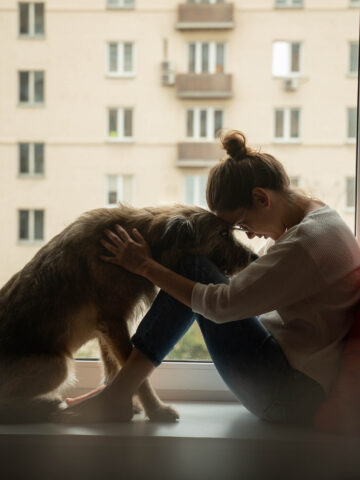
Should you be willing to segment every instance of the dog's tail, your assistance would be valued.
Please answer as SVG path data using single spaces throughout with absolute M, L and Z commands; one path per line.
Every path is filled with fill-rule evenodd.
M 52 422 L 61 411 L 60 407 L 61 401 L 57 399 L 34 399 L 13 398 L 9 399 L 0 399 L 0 424 L 11 424 L 34 423 Z

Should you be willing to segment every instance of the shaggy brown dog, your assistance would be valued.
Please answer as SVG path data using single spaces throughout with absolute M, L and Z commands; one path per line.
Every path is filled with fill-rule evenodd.
M 84 343 L 93 338 L 98 338 L 103 360 L 106 380 L 110 383 L 131 351 L 130 332 L 139 305 L 150 305 L 156 293 L 155 287 L 147 280 L 118 267 L 102 261 L 99 257 L 106 253 L 100 242 L 106 228 L 112 228 L 117 222 L 129 231 L 136 227 L 149 244 L 154 258 L 170 268 L 174 268 L 184 253 L 207 256 L 227 275 L 231 275 L 245 266 L 254 258 L 252 252 L 235 240 L 228 224 L 202 208 L 180 206 L 137 209 L 121 205 L 117 208 L 93 210 L 84 214 L 45 245 L 23 269 L 12 277 L 0 291 L 0 422 L 14 422 L 50 420 L 52 411 L 59 409 L 59 389 L 69 384 L 72 370 L 73 355 Z M 161 402 L 147 380 L 140 388 L 138 394 L 146 413 L 151 420 L 172 421 L 177 417 L 176 411 Z

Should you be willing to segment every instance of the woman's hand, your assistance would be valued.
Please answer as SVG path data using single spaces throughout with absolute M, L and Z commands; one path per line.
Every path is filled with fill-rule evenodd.
M 101 241 L 102 245 L 115 256 L 101 256 L 100 258 L 104 261 L 118 265 L 126 269 L 131 272 L 139 275 L 143 275 L 146 266 L 148 262 L 152 258 L 150 249 L 147 243 L 137 229 L 132 230 L 133 239 L 121 225 L 116 224 L 115 227 L 116 233 L 110 230 L 105 230 L 106 235 L 110 241 L 103 239 Z

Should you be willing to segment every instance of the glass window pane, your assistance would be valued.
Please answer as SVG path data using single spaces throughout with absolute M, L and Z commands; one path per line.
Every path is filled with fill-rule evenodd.
M 19 30 L 20 34 L 29 34 L 29 4 L 27 3 L 19 3 Z
M 207 43 L 202 43 L 201 46 L 201 72 L 204 73 L 209 73 L 209 44 Z
M 133 44 L 131 43 L 125 43 L 124 46 L 124 72 L 132 72 L 133 70 Z
M 20 210 L 19 213 L 19 239 L 22 240 L 29 239 L 29 211 L 27 210 Z
M 20 72 L 19 75 L 20 89 L 19 87 L 20 102 L 29 102 L 29 72 Z
M 273 43 L 272 60 L 272 72 L 274 76 L 283 77 L 288 75 L 290 67 L 289 62 L 289 43 L 280 41 Z
M 349 108 L 348 111 L 348 132 L 347 132 L 349 140 L 350 139 L 355 139 L 356 137 L 356 126 L 357 122 L 356 113 L 356 108 Z
M 44 173 L 44 144 L 40 143 L 35 143 L 34 146 L 34 171 L 36 174 L 40 174 Z
M 117 122 L 118 124 L 117 114 L 117 110 L 115 109 L 110 109 L 109 112 L 109 136 L 112 137 L 117 137 L 118 135 L 118 127 Z
M 118 68 L 118 45 L 115 43 L 110 43 L 109 46 L 109 68 L 110 72 L 117 72 Z
M 207 137 L 207 110 L 200 110 L 200 137 Z
M 108 204 L 116 204 L 117 202 L 117 176 L 115 175 L 111 175 L 109 176 L 108 177 Z
M 275 138 L 283 138 L 284 136 L 284 111 L 282 110 L 277 110 L 279 109 L 275 110 Z
M 199 178 L 199 197 L 198 202 L 199 206 L 201 206 L 205 208 L 207 207 L 206 196 L 206 192 L 207 176 L 203 175 L 202 174 Z
M 193 205 L 194 203 L 194 194 L 195 190 L 194 181 L 194 176 L 190 175 L 186 175 L 188 176 L 185 176 L 185 203 L 188 205 Z
M 123 175 L 123 201 L 129 204 L 133 204 L 133 180 L 132 176 L 125 175 L 124 177 Z
M 350 73 L 354 73 L 356 74 L 358 70 L 358 65 L 359 47 L 359 43 L 351 43 L 350 46 Z
M 38 35 L 44 34 L 44 4 L 42 3 L 35 3 L 34 7 L 35 13 L 34 11 L 35 17 L 35 34 L 40 34 Z
M 194 137 L 194 110 L 187 110 L 187 116 L 186 133 L 187 137 Z
M 188 56 L 189 54 L 188 63 L 188 69 L 189 73 L 194 73 L 195 71 L 195 62 L 196 48 L 196 44 L 194 43 L 190 43 L 188 47 Z
M 215 110 L 214 113 L 214 137 L 215 137 L 217 133 L 223 126 L 223 111 L 221 110 Z
M 30 173 L 29 172 L 29 144 L 27 143 L 20 143 L 19 146 L 19 173 L 24 174 Z
M 300 70 L 300 43 L 292 43 L 291 46 L 291 72 L 294 73 L 298 73 Z
M 300 113 L 298 109 L 291 109 L 290 114 L 290 137 L 293 138 L 299 138 L 299 119 Z
M 37 240 L 42 240 L 44 237 L 44 211 L 42 210 L 35 210 L 34 213 L 34 239 Z
M 40 71 L 36 72 L 34 72 L 34 99 L 35 103 L 42 103 L 44 100 L 44 73 Z
M 346 207 L 354 207 L 355 205 L 355 178 L 353 177 L 347 177 L 346 180 Z
M 216 46 L 216 71 L 217 73 L 222 72 L 224 72 L 224 62 L 225 48 L 223 43 L 217 43 Z
M 132 109 L 125 109 L 124 112 L 124 137 L 132 137 L 133 135 L 133 130 L 132 126 L 133 118 L 133 114 Z

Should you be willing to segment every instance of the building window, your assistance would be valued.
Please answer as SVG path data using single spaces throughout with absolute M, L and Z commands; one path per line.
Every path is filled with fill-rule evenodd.
M 347 111 L 347 139 L 351 141 L 351 142 L 356 140 L 357 119 L 357 113 L 356 108 L 348 108 Z
M 129 175 L 108 175 L 106 178 L 106 206 L 116 206 L 118 202 L 123 202 L 129 204 L 134 204 L 134 183 L 133 176 Z
M 345 205 L 346 209 L 354 209 L 355 205 L 355 177 L 351 176 L 352 177 L 347 177 L 345 178 L 346 186 L 346 200 L 345 198 L 346 203 Z
M 36 241 L 44 239 L 44 210 L 19 210 L 18 215 L 19 224 L 18 237 L 20 241 Z
M 292 142 L 300 140 L 300 108 L 276 108 L 275 111 L 275 119 L 274 140 L 279 141 Z
M 275 0 L 275 7 L 286 8 L 302 8 L 304 3 L 303 0 Z
M 185 203 L 188 205 L 196 205 L 207 209 L 206 194 L 206 189 L 207 175 L 185 175 Z
M 350 6 L 353 7 L 360 7 L 360 0 L 350 0 Z
M 109 42 L 108 45 L 108 64 L 107 66 L 108 74 L 112 76 L 133 76 L 135 72 L 134 71 L 134 44 L 130 42 Z
M 189 73 L 211 73 L 211 74 L 224 72 L 225 68 L 225 47 L 224 43 L 210 42 L 192 42 L 188 44 L 188 67 Z
M 108 134 L 110 139 L 125 141 L 129 141 L 133 139 L 133 109 L 129 108 L 113 108 L 108 110 Z
M 196 107 L 187 110 L 186 117 L 186 136 L 190 139 L 197 140 L 214 141 L 216 134 L 223 126 L 223 110 L 211 107 L 206 108 Z
M 358 65 L 359 47 L 359 43 L 357 42 L 350 42 L 349 47 L 349 73 L 352 75 L 357 75 L 358 71 Z
M 225 3 L 225 0 L 187 0 L 187 3 L 197 3 L 210 4 L 214 4 Z
M 44 175 L 44 143 L 19 143 L 18 149 L 19 167 L 19 175 L 24 176 Z
M 19 21 L 19 35 L 29 37 L 44 36 L 44 3 L 18 3 Z
M 44 72 L 40 71 L 20 71 L 19 74 L 19 100 L 20 104 L 25 105 L 40 105 L 44 103 Z
M 135 7 L 135 0 L 107 0 L 107 4 L 108 8 L 131 9 L 134 9 Z
M 273 51 L 272 72 L 274 76 L 279 77 L 288 77 L 299 76 L 301 72 L 301 43 L 297 42 L 277 41 L 273 43 Z
M 289 177 L 290 181 L 290 186 L 296 189 L 296 188 L 300 188 L 300 177 L 298 176 L 291 176 Z

